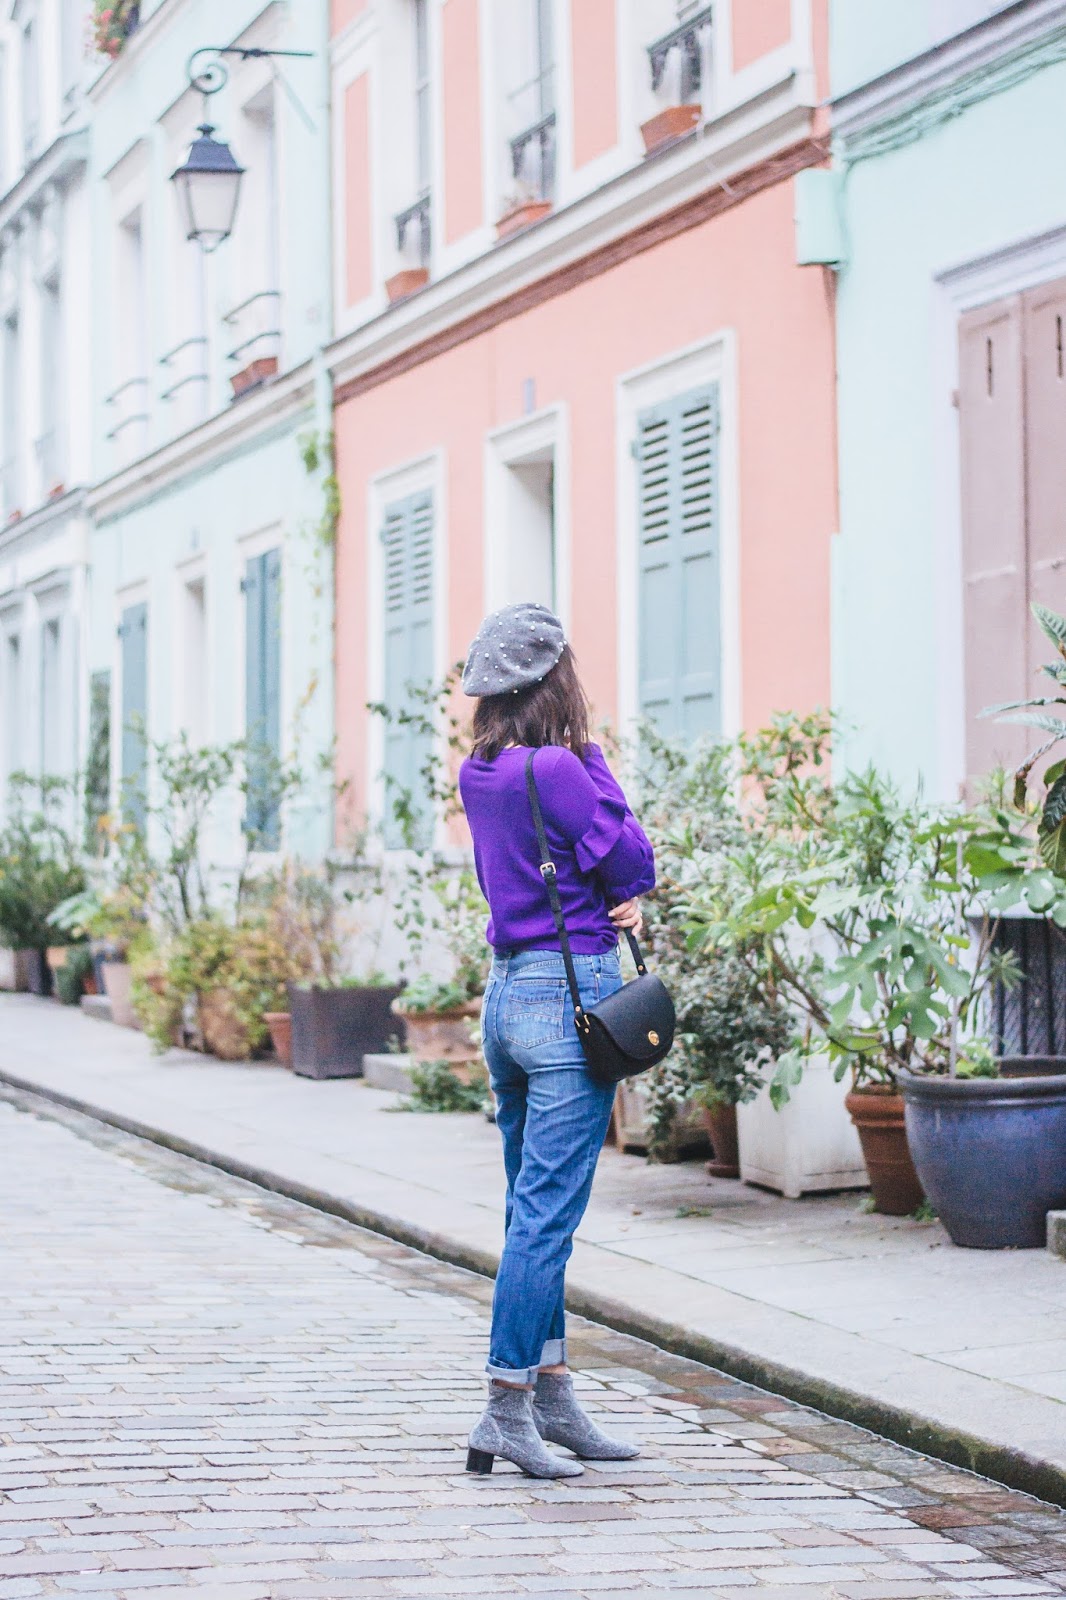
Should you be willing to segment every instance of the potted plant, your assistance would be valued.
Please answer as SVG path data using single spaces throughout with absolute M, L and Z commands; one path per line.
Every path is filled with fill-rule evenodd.
M 665 738 L 650 726 L 641 731 L 639 761 L 633 759 L 635 803 L 656 854 L 656 889 L 644 900 L 645 941 L 655 967 L 671 991 L 677 1012 L 676 1045 L 669 1058 L 640 1080 L 645 1146 L 654 1159 L 667 1159 L 692 1144 L 697 1115 L 710 1139 L 713 1157 L 707 1168 L 713 1176 L 739 1178 L 737 1105 L 752 1100 L 762 1087 L 766 1063 L 786 1046 L 791 1030 L 783 1005 L 752 982 L 749 967 L 732 949 L 706 946 L 695 960 L 688 947 L 684 919 L 692 862 L 732 850 L 742 837 L 733 749 L 725 741 L 695 742 Z M 620 1108 L 620 1144 L 634 1139 L 628 1093 L 624 1086 Z
M 114 60 L 120 55 L 128 39 L 138 26 L 140 18 L 140 0 L 95 0 L 93 14 L 93 38 L 97 52 Z
M 997 1064 L 986 1046 L 980 1077 L 962 1072 L 957 1050 L 938 1075 L 912 1074 L 902 1080 L 908 1131 L 915 1162 L 953 1242 L 976 1248 L 1039 1247 L 1045 1243 L 1047 1212 L 1066 1206 L 1066 1072 L 1055 1071 L 1056 1062 L 1029 1063 L 1023 1056 Z M 1059 658 L 1042 669 L 1056 689 L 1052 694 L 990 708 L 986 712 L 1036 728 L 1047 736 L 1016 772 L 1011 812 L 1001 795 L 996 836 L 978 844 L 985 897 L 982 920 L 1018 908 L 1066 929 L 1066 760 L 1053 761 L 1041 775 L 1042 792 L 1033 807 L 1027 793 L 1034 768 L 1066 735 L 1066 619 L 1040 605 L 1032 611 Z M 1012 980 L 1024 986 L 1028 974 L 1015 962 Z
M 532 188 L 523 184 L 504 202 L 504 211 L 495 224 L 498 241 L 509 237 L 542 220 L 550 214 L 553 208 L 553 202 L 541 196 Z
M 480 1011 L 487 966 L 485 931 L 487 908 L 472 868 L 451 862 L 444 853 L 428 850 L 409 856 L 404 867 L 406 885 L 395 914 L 397 930 L 414 962 L 438 965 L 438 971 L 423 972 L 408 983 L 392 1007 L 405 1024 L 408 1050 L 416 1065 L 442 1059 L 468 1077 L 475 1064 L 482 1061 L 477 1021 Z
M 7 823 L 0 837 L 0 938 L 7 947 L 22 954 L 22 968 L 30 991 L 41 996 L 51 993 L 51 970 L 44 952 L 56 943 L 56 934 L 48 919 L 56 906 L 85 884 L 75 840 L 67 820 L 73 804 L 73 786 L 68 779 L 54 777 L 37 778 L 18 772 L 9 779 L 9 810 Z

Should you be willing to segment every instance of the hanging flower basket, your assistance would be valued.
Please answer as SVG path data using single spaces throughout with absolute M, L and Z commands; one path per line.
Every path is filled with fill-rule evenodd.
M 93 19 L 93 37 L 96 52 L 113 60 L 120 55 L 128 39 L 137 28 L 140 20 L 140 0 L 94 0 Z

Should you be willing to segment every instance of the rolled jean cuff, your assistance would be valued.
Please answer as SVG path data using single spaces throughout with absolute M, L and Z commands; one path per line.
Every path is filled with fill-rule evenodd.
M 539 1362 L 534 1366 L 522 1369 L 513 1369 L 497 1366 L 490 1360 L 485 1369 L 490 1381 L 522 1385 L 533 1384 L 541 1367 L 560 1365 L 567 1362 L 566 1338 L 547 1340 L 542 1348 Z

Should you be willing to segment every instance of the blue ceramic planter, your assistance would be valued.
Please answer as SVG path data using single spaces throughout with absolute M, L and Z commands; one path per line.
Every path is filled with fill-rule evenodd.
M 905 1122 L 912 1158 L 927 1196 L 955 1245 L 973 1248 L 1037 1248 L 1046 1243 L 1046 1215 L 1049 1210 L 1066 1208 L 1066 1075 L 969 1080 L 901 1075 L 898 1086 L 905 1102 Z

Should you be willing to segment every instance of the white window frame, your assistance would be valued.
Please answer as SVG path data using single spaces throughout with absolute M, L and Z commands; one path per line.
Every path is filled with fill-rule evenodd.
M 1047 232 L 934 271 L 934 337 L 932 371 L 933 526 L 935 530 L 933 560 L 934 603 L 938 624 L 935 634 L 936 742 L 938 757 L 934 794 L 945 799 L 956 799 L 966 779 L 966 724 L 964 668 L 965 628 L 963 598 L 962 520 L 959 412 L 955 401 L 959 385 L 958 322 L 966 311 L 1066 276 L 1066 224 Z
M 449 626 L 449 565 L 446 455 L 440 448 L 372 477 L 367 490 L 367 550 L 366 679 L 371 703 L 383 702 L 385 690 L 384 640 L 385 582 L 384 558 L 380 534 L 387 505 L 411 495 L 428 491 L 433 496 L 433 581 L 434 679 L 439 682 L 453 663 Z M 366 746 L 367 767 L 366 796 L 368 822 L 379 827 L 385 818 L 384 729 L 380 716 L 368 715 Z M 434 818 L 433 842 L 436 847 L 445 841 L 446 832 L 442 816 Z M 441 742 L 438 753 L 443 756 L 446 746 Z
M 483 546 L 484 572 L 484 608 L 487 614 L 507 603 L 505 565 L 500 540 L 496 535 L 506 516 L 508 471 L 550 450 L 553 460 L 554 482 L 554 541 L 556 608 L 565 630 L 569 631 L 572 607 L 572 549 L 570 437 L 569 412 L 565 404 L 552 405 L 489 432 L 485 439 Z
M 639 721 L 639 511 L 633 449 L 638 437 L 638 416 L 645 410 L 709 384 L 718 383 L 720 404 L 719 461 L 719 586 L 721 658 L 721 737 L 733 737 L 742 729 L 739 539 L 739 463 L 737 429 L 737 342 L 734 330 L 725 329 L 706 339 L 624 373 L 616 379 L 617 631 L 617 698 L 619 731 L 632 735 Z

